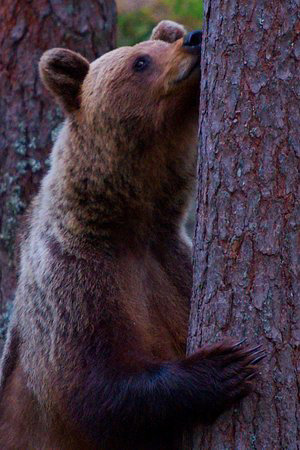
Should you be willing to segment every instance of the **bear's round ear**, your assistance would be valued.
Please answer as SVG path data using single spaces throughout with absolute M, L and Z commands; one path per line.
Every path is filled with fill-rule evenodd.
M 49 89 L 62 105 L 66 112 L 70 112 L 74 111 L 80 107 L 80 91 L 82 83 L 89 69 L 89 64 L 87 60 L 79 54 L 67 49 L 55 48 L 45 52 L 42 56 L 39 65 L 40 76 L 45 86 Z
M 153 29 L 150 40 L 160 40 L 172 43 L 181 38 L 186 34 L 186 30 L 183 25 L 177 23 L 172 21 L 167 20 L 163 20 Z

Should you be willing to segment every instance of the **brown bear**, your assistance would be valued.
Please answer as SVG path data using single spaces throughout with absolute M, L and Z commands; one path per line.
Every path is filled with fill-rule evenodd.
M 80 54 L 64 49 L 46 51 L 40 62 L 41 77 L 45 85 L 61 104 L 66 114 L 66 121 L 51 154 L 51 167 L 31 208 L 27 232 L 23 237 L 19 280 L 11 322 L 2 361 L 0 416 L 0 449 L 57 449 L 62 450 L 91 449 L 175 449 L 183 430 L 194 423 L 209 423 L 227 408 L 251 391 L 251 383 L 263 354 L 259 348 L 250 348 L 229 340 L 201 348 L 193 356 L 185 357 L 192 278 L 191 245 L 184 231 L 184 223 L 193 187 L 200 74 L 199 68 L 201 32 L 193 32 L 186 35 L 182 26 L 165 20 L 156 27 L 149 41 L 111 51 L 90 64 Z

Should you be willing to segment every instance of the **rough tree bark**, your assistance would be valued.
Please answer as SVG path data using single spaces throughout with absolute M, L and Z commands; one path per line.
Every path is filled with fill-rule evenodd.
M 0 67 L 0 194 L 0 308 L 2 315 L 0 322 L 0 340 L 5 331 L 5 312 L 13 297 L 16 281 L 16 258 L 15 245 L 16 228 L 25 209 L 38 187 L 41 177 L 47 168 L 49 151 L 58 132 L 62 118 L 62 113 L 42 87 L 38 75 L 38 61 L 44 51 L 53 47 L 64 47 L 80 52 L 91 61 L 112 48 L 115 43 L 116 14 L 114 0 L 91 0 L 87 1 L 67 0 L 1 0 L 0 5 L 0 46 L 1 50 Z
M 247 337 L 249 342 L 263 343 L 269 355 L 262 366 L 260 379 L 254 393 L 239 406 L 222 416 L 213 427 L 198 429 L 194 436 L 193 449 L 282 449 L 295 450 L 300 448 L 299 368 L 300 362 L 300 152 L 300 0 L 279 0 L 272 2 L 265 0 L 205 0 L 204 37 L 202 67 L 198 180 L 198 206 L 194 259 L 194 283 L 188 351 L 194 351 L 200 344 L 217 341 L 224 336 Z

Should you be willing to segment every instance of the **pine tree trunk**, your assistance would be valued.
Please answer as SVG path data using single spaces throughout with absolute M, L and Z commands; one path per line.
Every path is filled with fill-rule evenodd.
M 300 0 L 255 1 L 221 0 L 205 0 L 204 39 L 202 58 L 202 67 L 198 177 L 198 207 L 194 259 L 194 284 L 188 349 L 190 353 L 203 343 L 217 341 L 224 336 L 247 337 L 249 342 L 262 343 L 269 355 L 262 365 L 260 380 L 256 383 L 255 392 L 234 409 L 226 413 L 211 427 L 197 429 L 193 439 L 193 449 L 261 449 L 265 450 L 282 449 L 295 450 L 300 448 L 299 370 L 300 366 L 300 90 Z
M 91 0 L 87 1 L 65 0 L 2 0 L 0 6 L 0 46 L 1 50 L 0 67 L 0 205 L 0 308 L 2 312 L 0 323 L 0 343 L 5 331 L 7 311 L 13 297 L 16 283 L 16 253 L 15 248 L 16 230 L 25 209 L 38 188 L 41 178 L 47 169 L 49 152 L 56 136 L 63 118 L 60 110 L 43 87 L 38 76 L 38 61 L 44 51 L 53 47 L 64 47 L 80 52 L 91 61 L 112 48 L 115 43 L 115 32 L 116 16 L 114 0 Z

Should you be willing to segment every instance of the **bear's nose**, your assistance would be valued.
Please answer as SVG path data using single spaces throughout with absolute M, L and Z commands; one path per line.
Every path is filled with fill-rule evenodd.
M 202 31 L 198 30 L 195 30 L 185 35 L 183 41 L 183 47 L 190 48 L 197 48 L 201 47 L 202 37 Z

